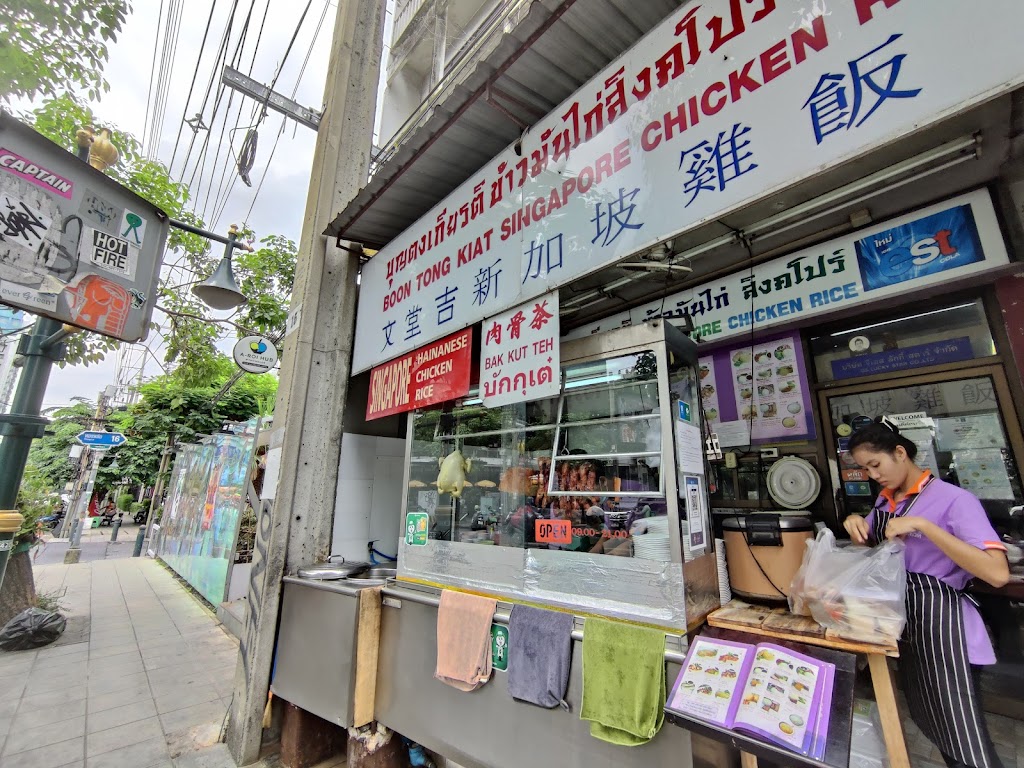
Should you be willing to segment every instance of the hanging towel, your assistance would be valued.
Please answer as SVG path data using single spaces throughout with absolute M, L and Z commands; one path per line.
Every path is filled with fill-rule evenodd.
M 489 680 L 492 669 L 490 628 L 497 603 L 495 600 L 444 589 L 441 596 L 437 626 L 437 657 L 435 678 L 462 691 L 473 691 Z
M 615 744 L 629 746 L 642 745 L 655 736 L 663 724 L 666 695 L 665 663 L 664 658 L 665 632 L 605 620 L 588 618 L 585 623 L 583 646 L 583 695 L 580 719 L 590 720 L 591 736 Z
M 513 698 L 550 709 L 560 705 L 568 711 L 569 706 L 564 699 L 568 683 L 571 662 L 572 642 L 571 634 L 574 626 L 574 617 L 570 614 L 538 609 L 523 605 L 516 605 L 512 611 L 509 624 L 508 692 Z

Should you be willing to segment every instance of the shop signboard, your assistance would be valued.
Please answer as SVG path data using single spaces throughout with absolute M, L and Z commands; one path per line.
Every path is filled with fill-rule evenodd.
M 262 336 L 247 336 L 238 340 L 233 348 L 233 357 L 237 365 L 244 371 L 257 374 L 267 373 L 276 366 L 278 358 L 277 348 L 271 340 Z
M 815 432 L 811 415 L 810 390 L 798 333 L 772 339 L 726 348 L 700 358 L 698 362 L 702 406 L 707 424 L 717 433 L 721 446 L 733 446 L 792 440 L 813 439 Z
M 834 380 L 882 374 L 972 359 L 973 353 L 969 337 L 959 337 L 953 339 L 928 343 L 874 353 L 859 355 L 844 359 L 833 360 L 831 364 Z
M 481 368 L 479 378 L 483 403 L 486 408 L 556 396 L 560 393 L 559 294 L 555 291 L 539 297 L 494 317 L 485 319 L 482 327 Z
M 169 224 L 165 213 L 5 113 L 0 113 L 0 303 L 130 343 L 144 339 L 148 333 Z
M 907 293 L 931 286 L 977 278 L 986 272 L 1006 267 L 1009 260 L 989 193 L 979 190 L 773 260 L 708 283 L 704 283 L 572 331 L 565 338 L 576 338 L 658 318 L 671 318 L 689 314 L 702 341 L 715 342 L 769 328 L 793 324 L 851 308 L 855 305 L 894 299 L 903 304 Z M 874 257 L 859 258 L 858 244 L 867 241 L 901 241 L 901 258 L 889 253 L 893 263 L 905 257 L 913 262 L 932 258 L 938 248 L 937 265 L 928 271 L 895 274 L 891 283 L 883 286 L 884 275 L 893 272 L 865 271 L 864 263 Z M 957 210 L 962 222 L 955 235 L 946 228 L 925 236 L 919 221 L 949 221 L 947 213 Z M 910 244 L 902 234 L 909 226 L 922 237 Z M 939 358 L 956 353 L 944 348 L 922 356 Z M 971 261 L 963 263 L 956 258 L 961 248 L 971 251 Z M 953 251 L 950 259 L 943 260 L 941 248 Z M 900 364 L 898 355 L 890 364 Z
M 1007 51 L 1017 50 L 1024 5 L 1017 0 L 989 0 L 983 7 L 958 0 L 861 0 L 813 5 L 797 0 L 709 0 L 682 6 L 382 250 L 363 268 L 353 369 L 358 372 L 504 310 L 863 155 L 884 144 L 1016 88 L 1024 79 L 1024 70 Z M 965 32 L 985 42 L 956 57 L 940 41 L 962 40 Z M 421 331 L 414 338 L 406 331 L 411 323 Z
M 472 349 L 472 328 L 461 332 L 421 348 L 396 360 L 376 368 L 371 372 L 370 387 L 366 415 L 368 421 L 446 401 L 463 396 L 469 391 Z

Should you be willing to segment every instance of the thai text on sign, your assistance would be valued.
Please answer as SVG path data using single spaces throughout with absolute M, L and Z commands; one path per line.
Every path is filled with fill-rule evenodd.
M 556 396 L 560 390 L 559 303 L 557 290 L 539 297 L 500 315 L 483 320 L 482 332 L 480 386 L 484 406 L 490 408 L 512 403 Z
M 1011 0 L 972 4 L 947 0 L 851 0 L 823 5 L 787 0 L 704 0 L 678 8 L 649 34 L 531 128 L 516 149 L 510 146 L 373 257 L 363 270 L 353 370 L 361 371 L 575 280 L 869 152 L 910 131 L 922 129 L 1024 82 L 1024 71 L 1004 52 L 1019 47 L 1015 32 L 1024 21 L 1024 4 Z M 960 40 L 964 29 L 987 44 L 971 48 L 970 56 L 951 57 L 937 39 Z M 766 320 L 790 310 L 788 303 L 759 311 Z
M 366 419 L 371 420 L 412 410 L 464 396 L 469 390 L 472 350 L 472 329 L 467 329 L 374 369 L 371 373 Z

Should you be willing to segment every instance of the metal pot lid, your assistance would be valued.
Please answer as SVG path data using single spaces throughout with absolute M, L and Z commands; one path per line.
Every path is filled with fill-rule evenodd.
M 787 456 L 774 463 L 768 471 L 766 482 L 768 493 L 778 505 L 787 509 L 803 509 L 816 499 L 821 489 L 821 480 L 814 466 L 807 461 L 797 457 Z
M 300 578 L 322 580 L 332 580 L 343 579 L 366 570 L 370 565 L 366 563 L 353 563 L 328 563 L 305 566 L 298 569 L 297 574 Z

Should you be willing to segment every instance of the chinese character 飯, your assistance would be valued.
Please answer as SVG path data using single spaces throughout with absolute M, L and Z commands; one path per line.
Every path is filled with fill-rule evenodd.
M 852 100 L 847 92 L 846 74 L 827 73 L 821 76 L 803 108 L 809 111 L 816 140 L 819 145 L 828 136 L 841 130 L 860 127 L 889 99 L 906 99 L 916 97 L 923 89 L 898 90 L 896 86 L 906 54 L 896 54 L 886 61 L 868 69 L 862 69 L 877 54 L 900 38 L 902 34 L 892 34 L 886 42 L 853 61 L 848 62 L 850 87 L 852 91 Z M 865 109 L 866 101 L 871 98 L 872 93 L 875 98 L 869 108 Z

